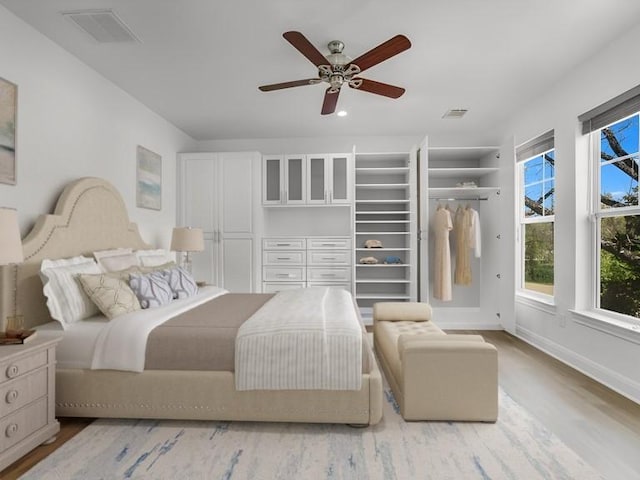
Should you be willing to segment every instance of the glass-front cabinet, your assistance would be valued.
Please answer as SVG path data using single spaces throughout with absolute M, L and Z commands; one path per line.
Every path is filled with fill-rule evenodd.
M 283 155 L 263 156 L 263 205 L 270 205 L 349 204 L 351 200 L 350 190 L 351 180 L 351 154 L 327 154 L 309 155 Z

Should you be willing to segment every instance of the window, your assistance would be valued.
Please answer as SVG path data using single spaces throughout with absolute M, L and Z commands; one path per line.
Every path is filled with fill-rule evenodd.
M 640 115 L 636 113 L 594 131 L 594 163 L 595 167 L 594 208 L 596 222 L 595 249 L 597 253 L 595 274 L 596 308 L 633 317 L 640 318 L 640 244 L 640 208 L 638 184 L 640 129 L 639 125 Z
M 555 156 L 553 130 L 515 149 L 518 162 L 518 196 L 520 200 L 519 216 L 519 252 L 520 262 L 518 286 L 519 290 L 537 295 L 554 296 L 554 221 L 555 199 Z

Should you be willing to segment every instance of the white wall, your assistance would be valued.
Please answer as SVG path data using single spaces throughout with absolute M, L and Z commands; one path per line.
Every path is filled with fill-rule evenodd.
M 168 248 L 172 228 L 175 223 L 176 152 L 195 149 L 195 141 L 9 12 L 0 6 L 0 76 L 18 85 L 17 158 L 17 186 L 0 185 L 0 205 L 17 208 L 23 236 L 39 214 L 51 212 L 62 189 L 70 181 L 83 176 L 102 177 L 113 183 L 123 196 L 132 220 L 138 223 L 145 241 Z M 163 164 L 163 180 L 162 211 L 135 208 L 136 145 L 141 145 L 161 155 Z
M 542 97 L 521 110 L 519 115 L 511 119 L 503 130 L 506 145 L 513 142 L 517 145 L 550 129 L 555 129 L 556 166 L 555 307 L 520 299 L 516 301 L 515 328 L 516 334 L 601 381 L 640 403 L 640 371 L 637 367 L 637 360 L 640 356 L 640 344 L 577 323 L 578 317 L 568 310 L 589 308 L 591 299 L 590 281 L 591 263 L 590 222 L 588 216 L 588 139 L 581 134 L 577 116 L 629 89 L 640 83 L 640 63 L 630 60 L 637 57 L 637 39 L 640 34 L 640 26 L 630 31 L 622 33 L 616 41 L 606 46 L 577 68 Z M 512 161 L 503 166 L 513 180 L 514 165 Z M 515 220 L 510 230 L 515 231 Z

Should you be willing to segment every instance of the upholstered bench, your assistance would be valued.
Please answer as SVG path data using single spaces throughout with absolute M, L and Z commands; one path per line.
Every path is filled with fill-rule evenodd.
M 386 302 L 374 304 L 374 344 L 377 356 L 405 420 L 431 420 L 496 422 L 498 413 L 498 380 L 497 349 L 478 335 L 446 334 L 431 321 L 432 312 L 429 304 L 409 302 Z

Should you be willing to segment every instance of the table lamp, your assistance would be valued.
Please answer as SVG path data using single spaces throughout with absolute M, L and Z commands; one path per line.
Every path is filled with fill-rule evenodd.
M 172 235 L 171 250 L 185 253 L 182 264 L 183 268 L 192 274 L 192 267 L 191 252 L 198 252 L 204 250 L 204 240 L 202 228 L 182 227 L 174 227 Z
M 24 262 L 23 251 L 16 210 L 11 208 L 0 207 L 0 266 L 4 266 Z M 17 291 L 14 283 L 14 297 L 13 301 L 14 305 L 13 316 L 7 318 L 6 330 L 20 330 L 22 327 L 20 319 L 17 315 Z M 0 326 L 2 323 L 2 319 L 0 319 Z

